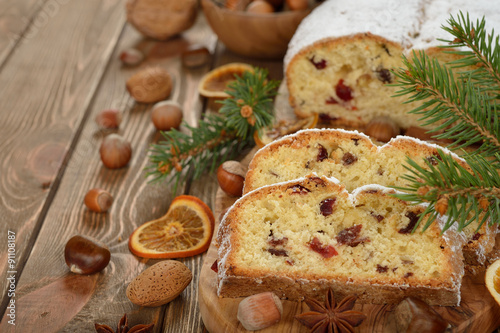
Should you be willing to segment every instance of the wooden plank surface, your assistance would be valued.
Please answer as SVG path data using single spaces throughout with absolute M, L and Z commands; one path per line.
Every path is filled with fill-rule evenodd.
M 0 150 L 2 154 L 2 163 L 0 167 L 0 233 L 3 237 L 10 230 L 16 233 L 16 271 L 20 274 L 44 218 L 48 206 L 58 186 L 58 177 L 64 169 L 65 162 L 72 152 L 72 142 L 78 135 L 79 127 L 106 66 L 107 62 L 122 29 L 124 21 L 123 0 L 93 0 L 84 2 L 72 1 L 60 6 L 57 13 L 30 38 L 19 42 L 0 73 L 0 119 Z M 0 290 L 2 294 L 2 314 L 7 302 L 6 283 L 7 266 L 6 246 L 1 246 L 0 251 Z
M 39 30 L 47 23 L 48 19 L 54 16 L 59 11 L 59 7 L 69 1 L 67 0 L 49 0 L 54 2 L 49 7 L 43 6 L 48 0 L 0 0 L 0 69 L 4 62 L 8 57 L 20 41 L 26 42 L 30 39 L 35 37 Z M 41 11 L 44 7 L 45 11 Z
M 196 299 L 196 285 L 192 284 L 185 293 L 168 307 L 142 308 L 134 305 L 126 297 L 125 290 L 129 282 L 142 271 L 157 261 L 138 258 L 129 252 L 127 244 L 128 237 L 136 227 L 148 221 L 164 215 L 173 197 L 171 187 L 161 183 L 151 185 L 145 177 L 144 168 L 148 164 L 147 155 L 150 145 L 161 137 L 154 128 L 150 119 L 151 105 L 136 104 L 126 92 L 125 82 L 133 73 L 146 66 L 159 65 L 168 70 L 173 77 L 174 87 L 170 99 L 180 101 L 186 114 L 185 120 L 194 126 L 201 115 L 203 102 L 198 96 L 197 88 L 199 80 L 209 67 L 192 70 L 184 70 L 180 63 L 180 54 L 189 44 L 202 43 L 213 49 L 216 40 L 201 16 L 197 25 L 181 36 L 165 42 L 156 42 L 142 37 L 134 29 L 127 25 L 109 63 L 106 74 L 100 84 L 78 141 L 75 146 L 56 194 L 51 205 L 18 285 L 17 299 L 26 307 L 18 314 L 19 325 L 44 326 L 49 331 L 73 332 L 78 331 L 91 331 L 95 322 L 115 326 L 123 314 L 128 313 L 130 324 L 156 322 L 155 332 L 163 331 L 163 324 L 166 331 L 179 332 L 179 326 L 191 325 L 201 329 L 201 319 L 193 315 L 187 298 Z M 80 296 L 85 301 L 73 302 L 66 306 L 60 301 L 58 311 L 48 311 L 41 305 L 59 285 L 74 277 L 64 262 L 64 245 L 69 238 L 78 233 L 98 238 L 109 246 L 112 254 L 111 262 L 105 270 L 85 282 L 87 292 Z M 109 170 L 102 166 L 98 151 L 101 140 L 108 133 L 99 130 L 94 122 L 95 115 L 104 108 L 118 108 L 124 111 L 124 118 L 118 132 L 131 142 L 133 151 L 131 161 L 127 167 L 119 170 Z M 83 205 L 83 196 L 92 187 L 106 188 L 115 198 L 111 211 L 105 214 L 90 213 Z M 119 51 L 133 45 L 148 54 L 146 60 L 137 68 L 123 67 L 118 58 Z M 201 257 L 182 260 L 199 276 Z

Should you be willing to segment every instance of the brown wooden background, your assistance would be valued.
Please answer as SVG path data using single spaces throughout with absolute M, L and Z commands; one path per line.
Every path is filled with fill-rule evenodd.
M 194 126 L 205 111 L 206 101 L 198 95 L 197 86 L 201 77 L 212 68 L 228 62 L 239 61 L 270 68 L 272 78 L 279 79 L 282 75 L 282 62 L 261 62 L 237 56 L 225 50 L 207 24 L 201 12 L 194 27 L 176 38 L 163 42 L 146 39 L 126 23 L 125 0 L 0 0 L 0 314 L 4 314 L 8 301 L 7 231 L 16 232 L 16 329 L 3 317 L 0 332 L 93 332 L 94 321 L 115 327 L 122 314 L 128 313 L 130 324 L 157 322 L 154 332 L 204 332 L 197 302 L 198 278 L 203 256 L 181 260 L 193 271 L 194 279 L 185 292 L 173 302 L 163 307 L 141 308 L 132 304 L 124 294 L 127 284 L 154 261 L 141 259 L 128 252 L 127 237 L 140 224 L 164 215 L 174 195 L 166 184 L 150 184 L 145 177 L 144 169 L 150 144 L 160 139 L 150 120 L 151 105 L 136 104 L 125 90 L 125 80 L 141 67 L 157 64 L 167 69 L 174 77 L 174 88 L 170 99 L 178 101 L 184 107 L 184 119 Z M 124 113 L 124 119 L 118 131 L 132 143 L 133 155 L 128 167 L 118 170 L 105 169 L 101 164 L 98 149 L 104 134 L 94 122 L 95 115 L 104 108 L 120 108 Z M 90 276 L 78 276 L 70 273 L 64 261 L 64 244 L 74 234 L 85 234 L 101 240 L 110 246 L 112 254 L 111 263 L 102 273 Z M 189 45 L 195 43 L 204 44 L 214 53 L 212 63 L 200 69 L 188 70 L 181 67 L 180 54 Z M 87 210 L 83 204 L 84 193 L 95 186 L 107 189 L 116 199 L 108 214 L 96 214 Z M 188 181 L 178 192 L 197 196 L 212 206 L 217 185 L 213 175 L 207 175 L 196 182 Z M 139 68 L 125 68 L 118 59 L 119 51 L 132 46 L 138 47 L 148 55 Z

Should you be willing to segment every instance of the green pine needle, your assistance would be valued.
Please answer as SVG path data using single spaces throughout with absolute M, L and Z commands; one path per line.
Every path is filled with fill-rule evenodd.
M 442 27 L 453 36 L 450 40 L 444 40 L 443 52 L 458 54 L 457 60 L 443 65 L 435 59 L 430 59 L 424 52 L 414 53 L 412 59 L 403 58 L 405 67 L 395 72 L 400 89 L 396 96 L 408 95 L 408 102 L 420 102 L 420 106 L 411 111 L 420 115 L 424 126 L 433 127 L 434 137 L 440 139 L 448 139 L 454 141 L 448 148 L 462 151 L 462 156 L 472 169 L 466 169 L 450 155 L 440 151 L 438 163 L 434 165 L 427 159 L 425 168 L 408 158 L 406 167 L 409 173 L 404 177 L 409 182 L 409 186 L 396 188 L 405 192 L 396 194 L 398 198 L 418 204 L 427 203 L 426 210 L 419 221 L 418 225 L 427 213 L 430 217 L 423 228 L 426 229 L 442 214 L 447 216 L 443 232 L 456 223 L 460 231 L 472 223 L 477 223 L 477 231 L 484 223 L 495 224 L 500 223 L 500 121 L 498 116 L 500 96 L 500 52 L 499 37 L 486 31 L 484 18 L 475 22 L 471 21 L 468 14 L 459 13 L 456 19 L 452 16 L 448 21 L 448 26 Z M 469 148 L 467 152 L 463 148 Z
M 260 129 L 271 125 L 274 118 L 272 113 L 273 107 L 273 98 L 276 94 L 277 88 L 280 82 L 267 79 L 268 70 L 256 68 L 254 72 L 246 72 L 229 85 L 226 92 L 232 97 L 219 102 L 223 104 L 219 112 L 227 118 L 227 126 L 235 129 L 238 137 L 245 139 L 253 134 L 256 128 Z M 241 110 L 246 106 L 251 108 L 252 115 L 248 117 L 242 117 Z M 255 120 L 254 126 L 250 123 Z

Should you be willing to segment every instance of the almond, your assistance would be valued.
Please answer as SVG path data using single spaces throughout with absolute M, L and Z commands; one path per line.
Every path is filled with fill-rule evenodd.
M 149 67 L 138 72 L 128 79 L 126 83 L 126 87 L 131 96 L 138 102 L 145 103 L 151 103 L 163 100 L 169 97 L 172 89 L 172 80 L 170 74 L 165 69 L 158 67 Z
M 180 295 L 185 288 L 189 285 L 192 279 L 192 273 L 187 266 L 180 262 L 175 260 L 164 260 L 148 268 L 135 278 L 129 285 L 126 291 L 127 296 L 131 302 L 137 305 L 151 307 L 160 306 L 168 303 Z

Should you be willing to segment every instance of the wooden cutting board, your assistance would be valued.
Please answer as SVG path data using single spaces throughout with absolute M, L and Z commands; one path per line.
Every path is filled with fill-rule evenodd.
M 462 288 L 462 301 L 460 307 L 434 307 L 439 314 L 453 326 L 452 332 L 475 332 L 486 333 L 491 332 L 500 326 L 500 307 L 494 300 L 484 285 L 484 273 L 473 278 L 469 276 L 464 277 Z M 217 257 L 217 250 L 214 237 L 203 263 L 199 283 L 198 295 L 201 315 L 206 328 L 210 333 L 229 332 L 247 332 L 236 319 L 238 305 L 242 298 L 219 298 L 216 293 L 216 273 L 210 269 Z M 390 317 L 394 305 L 355 304 L 355 310 L 363 312 L 368 317 L 360 326 L 356 328 L 356 332 L 370 333 L 374 332 L 396 332 Z M 291 333 L 308 332 L 307 328 L 294 320 L 294 316 L 308 310 L 307 305 L 303 302 L 283 301 L 283 318 L 278 324 L 258 332 Z M 215 216 L 219 220 L 222 212 L 236 200 L 226 195 L 219 189 L 216 196 L 216 203 L 214 211 Z M 218 220 L 214 235 L 218 232 Z
M 212 243 L 205 257 L 200 276 L 198 295 L 201 315 L 206 328 L 210 333 L 229 332 L 246 332 L 237 319 L 237 313 L 238 305 L 242 298 L 219 298 L 216 293 L 216 273 L 210 269 L 217 257 L 217 249 L 215 245 L 215 236 L 217 232 L 221 213 L 227 208 L 233 204 L 236 199 L 228 196 L 219 189 L 216 195 L 214 214 L 217 220 Z M 474 276 L 465 276 L 462 283 L 462 301 L 460 307 L 434 307 L 439 314 L 453 326 L 452 332 L 462 332 L 487 333 L 491 332 L 500 326 L 500 307 L 494 300 L 484 285 L 484 273 Z M 394 324 L 390 318 L 394 305 L 356 304 L 354 309 L 362 312 L 368 317 L 355 331 L 366 333 L 396 332 Z M 294 319 L 294 316 L 308 310 L 308 306 L 303 302 L 283 301 L 283 317 L 279 324 L 258 332 L 289 333 L 309 332 L 307 328 Z M 276 118 L 281 119 L 294 119 L 293 111 L 288 104 L 286 86 L 283 82 L 279 89 L 279 94 L 275 102 Z M 253 149 L 241 163 L 248 165 L 257 149 Z M 500 235 L 496 243 L 500 245 Z M 500 252 L 500 246 L 497 247 Z

